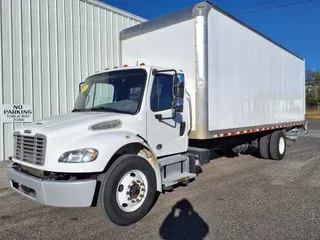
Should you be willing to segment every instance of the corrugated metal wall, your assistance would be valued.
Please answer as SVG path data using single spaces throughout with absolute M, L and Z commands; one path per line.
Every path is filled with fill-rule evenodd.
M 108 67 L 112 67 L 119 64 L 119 58 L 118 51 L 119 47 L 118 34 L 124 28 L 135 25 L 146 20 L 120 10 L 92 0 L 0 0 L 0 94 L 0 105 L 5 104 L 33 104 L 34 120 L 71 111 L 78 92 L 78 84 L 90 74 Z M 12 155 L 12 131 L 21 124 L 5 124 L 0 121 L 0 160 L 7 159 Z

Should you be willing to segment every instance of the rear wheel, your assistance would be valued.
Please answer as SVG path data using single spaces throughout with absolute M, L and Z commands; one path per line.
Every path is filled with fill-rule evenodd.
M 266 159 L 270 159 L 269 140 L 270 142 L 270 134 L 264 136 L 259 139 L 259 151 L 262 158 Z
M 124 226 L 132 224 L 142 219 L 149 211 L 153 205 L 156 194 L 156 178 L 154 170 L 148 161 L 141 157 L 136 155 L 123 155 L 110 167 L 105 176 L 102 183 L 100 195 L 100 204 L 105 216 L 117 225 Z
M 276 131 L 272 133 L 270 139 L 270 155 L 273 160 L 282 160 L 284 157 L 286 150 L 286 140 L 285 133 L 282 131 Z

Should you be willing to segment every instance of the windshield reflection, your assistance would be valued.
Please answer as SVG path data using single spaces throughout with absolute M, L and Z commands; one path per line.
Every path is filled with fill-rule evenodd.
M 133 114 L 135 114 L 139 111 L 141 103 L 147 75 L 145 69 L 130 69 L 128 70 L 122 70 L 103 73 L 91 76 L 92 77 L 87 78 L 77 98 L 73 111 L 106 111 Z

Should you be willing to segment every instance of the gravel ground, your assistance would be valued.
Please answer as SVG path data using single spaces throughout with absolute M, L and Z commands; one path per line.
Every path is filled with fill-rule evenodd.
M 104 219 L 99 208 L 90 208 L 70 209 L 46 207 L 30 201 L 7 189 L 0 191 L 0 239 L 102 239 L 106 240 L 115 239 L 206 239 L 320 239 L 320 207 L 319 203 L 320 195 L 320 134 L 313 137 L 302 138 L 288 146 L 285 159 L 281 161 L 262 160 L 249 156 L 242 156 L 234 158 L 220 158 L 203 167 L 203 173 L 192 183 L 185 187 L 181 187 L 172 192 L 161 195 L 157 203 L 147 216 L 140 222 L 128 227 L 117 227 Z M 313 121 L 309 126 L 312 131 L 320 128 L 320 122 Z

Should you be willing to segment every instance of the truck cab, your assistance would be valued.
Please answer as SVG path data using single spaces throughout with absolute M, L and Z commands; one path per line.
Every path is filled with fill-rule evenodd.
M 13 164 L 8 170 L 9 181 L 13 189 L 31 199 L 43 204 L 60 207 L 85 207 L 94 206 L 98 202 L 108 218 L 118 225 L 127 225 L 139 220 L 148 212 L 157 196 L 163 189 L 182 181 L 186 181 L 195 177 L 195 172 L 190 173 L 190 164 L 186 155 L 188 144 L 188 133 L 190 129 L 190 112 L 188 108 L 186 91 L 184 85 L 184 74 L 180 71 L 172 69 L 161 68 L 142 64 L 138 66 L 117 68 L 96 73 L 90 76 L 79 85 L 79 94 L 75 102 L 73 111 L 67 114 L 55 116 L 35 122 L 14 131 L 14 149 Z

